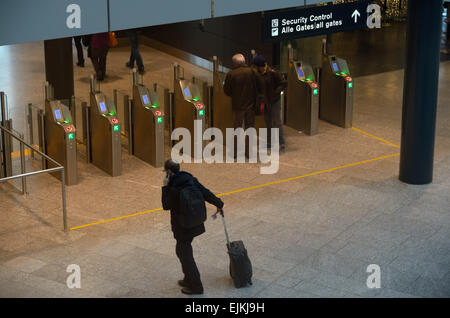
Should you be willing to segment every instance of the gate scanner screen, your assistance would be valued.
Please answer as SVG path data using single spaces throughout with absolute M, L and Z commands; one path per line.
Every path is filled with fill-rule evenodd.
M 185 98 L 189 99 L 190 97 L 191 99 L 191 94 L 189 88 L 185 87 L 187 88 L 184 88 L 184 92 Z
M 142 98 L 144 102 L 144 104 L 151 104 L 149 102 L 148 95 L 144 94 L 143 96 L 142 94 Z
M 107 112 L 107 108 L 106 107 L 105 102 L 101 102 L 99 103 L 101 112 Z
M 62 120 L 62 118 L 61 111 L 59 109 L 55 109 L 54 114 L 55 112 L 55 117 L 57 121 Z
M 338 72 L 339 69 L 337 63 L 335 62 L 333 62 L 332 65 L 334 72 Z
M 300 78 L 303 78 L 304 76 L 303 70 L 300 68 L 298 68 L 298 74 Z

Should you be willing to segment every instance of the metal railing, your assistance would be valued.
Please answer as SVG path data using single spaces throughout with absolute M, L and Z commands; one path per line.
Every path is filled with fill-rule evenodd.
M 21 174 L 12 176 L 5 177 L 0 179 L 0 182 L 5 182 L 11 180 L 18 179 L 22 179 L 22 193 L 25 194 L 26 192 L 26 177 L 28 177 L 46 173 L 52 173 L 60 171 L 61 173 L 62 196 L 63 214 L 63 219 L 64 231 L 68 231 L 67 222 L 66 195 L 65 176 L 65 170 L 63 166 L 39 150 L 32 146 L 26 142 L 21 138 L 17 136 L 10 130 L 0 125 L 1 132 L 7 134 L 13 138 L 20 142 L 20 150 L 21 170 Z M 56 165 L 58 167 L 25 173 L 25 153 L 24 148 L 25 146 L 31 149 L 32 153 L 34 151 L 44 158 Z

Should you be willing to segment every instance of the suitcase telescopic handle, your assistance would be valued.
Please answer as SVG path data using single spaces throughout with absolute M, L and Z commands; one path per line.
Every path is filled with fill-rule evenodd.
M 221 209 L 217 208 L 217 210 L 213 215 L 214 220 L 216 218 L 218 213 L 222 216 L 222 221 L 224 228 L 226 238 L 228 247 L 231 248 L 231 246 L 227 229 L 224 216 L 223 209 Z

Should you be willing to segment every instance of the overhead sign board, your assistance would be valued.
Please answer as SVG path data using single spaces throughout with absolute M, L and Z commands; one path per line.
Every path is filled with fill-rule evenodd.
M 263 38 L 264 42 L 274 42 L 331 33 L 333 33 L 379 26 L 376 20 L 380 18 L 377 5 L 373 5 L 371 1 L 361 1 L 357 2 L 334 5 L 325 5 L 295 10 L 276 12 L 265 15 L 263 19 Z
M 108 16 L 107 1 L 103 0 L 0 0 L 0 45 L 28 42 L 59 38 L 70 37 L 79 35 L 104 32 L 108 32 Z
M 214 0 L 198 0 L 192 1 L 178 0 L 28 0 L 0 0 L 0 45 L 4 45 L 68 37 L 96 33 L 165 24 L 196 20 L 229 15 L 309 5 L 319 2 L 328 2 L 323 0 Z M 265 14 L 264 39 L 269 42 L 277 41 L 288 38 L 343 31 L 363 27 L 366 17 L 367 1 L 363 1 L 344 5 L 328 6 L 324 4 L 308 9 L 302 14 L 303 10 Z M 331 7 L 332 17 L 296 24 L 286 23 L 285 28 L 281 28 L 282 20 L 286 19 L 290 20 L 295 19 L 298 15 L 308 17 L 309 12 L 328 15 Z M 338 9 L 347 7 L 351 9 L 360 8 L 356 15 L 357 23 L 351 24 L 343 16 L 348 16 L 348 10 Z M 274 27 L 276 18 L 281 22 L 279 27 Z M 334 20 L 340 21 L 342 25 L 333 24 Z M 296 27 L 304 30 L 297 32 Z M 307 25 L 317 25 L 312 27 Z
M 211 17 L 211 0 L 197 0 L 193 1 L 177 0 L 109 0 L 110 20 L 110 29 L 114 31 L 118 30 L 157 25 L 204 19 Z
M 242 14 L 252 12 L 264 11 L 278 9 L 294 7 L 303 6 L 307 4 L 302 0 L 243 0 L 215 0 L 213 6 L 213 13 L 214 17 L 229 16 L 229 15 Z

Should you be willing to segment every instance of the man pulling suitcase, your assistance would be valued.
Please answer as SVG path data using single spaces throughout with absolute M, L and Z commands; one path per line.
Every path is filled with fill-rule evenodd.
M 193 238 L 200 235 L 205 232 L 204 222 L 206 219 L 206 210 L 205 201 L 216 206 L 220 211 L 223 207 L 224 203 L 210 191 L 200 184 L 197 179 L 187 172 L 180 170 L 180 165 L 172 160 L 166 160 L 164 167 L 165 177 L 162 189 L 162 198 L 163 210 L 171 210 L 171 226 L 176 242 L 176 254 L 180 261 L 184 275 L 183 279 L 177 282 L 182 287 L 181 291 L 185 294 L 203 294 L 203 286 L 200 278 L 200 274 L 194 259 L 192 245 Z

